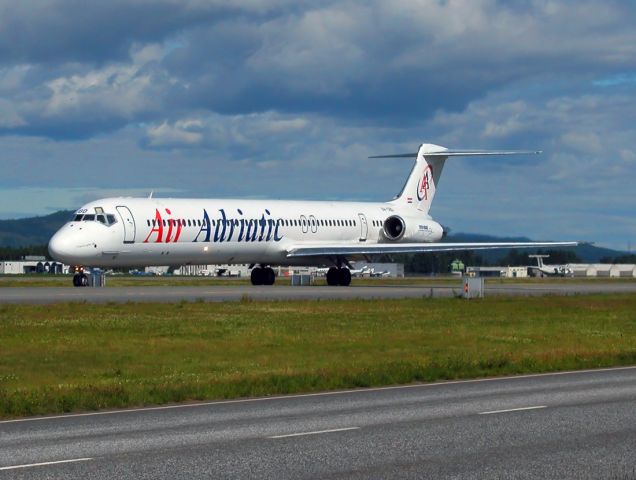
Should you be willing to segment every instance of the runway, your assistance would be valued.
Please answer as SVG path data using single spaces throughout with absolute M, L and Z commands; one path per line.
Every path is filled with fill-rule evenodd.
M 435 282 L 428 285 L 372 286 L 331 287 L 325 286 L 308 286 L 304 287 L 235 285 L 231 286 L 149 286 L 90 288 L 54 287 L 8 287 L 0 288 L 0 303 L 22 303 L 45 304 L 60 302 L 118 303 L 135 302 L 219 301 L 260 300 L 363 299 L 384 299 L 438 297 L 449 297 L 461 294 L 461 285 L 459 279 L 456 285 L 441 285 Z M 567 281 L 563 283 L 524 283 L 486 284 L 485 295 L 539 296 L 544 295 L 569 295 L 599 293 L 636 293 L 636 282 L 616 282 L 608 281 L 579 283 Z
M 19 420 L 0 423 L 0 478 L 30 479 L 35 478 L 93 479 L 114 478 L 261 478 L 284 479 L 311 478 L 455 478 L 630 479 L 636 477 L 636 367 L 616 369 L 418 385 L 272 398 L 264 398 Z

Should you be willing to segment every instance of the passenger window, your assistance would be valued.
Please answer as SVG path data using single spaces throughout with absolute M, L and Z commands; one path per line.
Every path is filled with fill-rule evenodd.
M 147 220 L 147 226 L 150 226 L 150 220 Z

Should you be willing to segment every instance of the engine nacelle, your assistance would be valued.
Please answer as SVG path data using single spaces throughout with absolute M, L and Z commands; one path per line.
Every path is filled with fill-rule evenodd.
M 432 242 L 439 241 L 444 235 L 444 228 L 436 222 L 431 220 L 403 217 L 396 215 L 392 215 L 385 220 L 383 226 L 383 235 L 386 240 L 393 242 L 409 243 Z

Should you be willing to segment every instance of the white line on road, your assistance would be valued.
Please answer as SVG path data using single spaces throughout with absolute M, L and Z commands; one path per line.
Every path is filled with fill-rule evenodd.
M 326 430 L 316 431 L 287 434 L 273 436 L 267 437 L 271 439 L 276 439 L 292 437 L 311 435 L 323 434 L 330 433 L 347 431 L 360 429 L 360 427 L 348 427 L 344 428 Z
M 539 406 L 533 406 L 516 408 L 500 410 L 483 412 L 480 412 L 479 415 L 483 415 L 494 414 L 511 412 L 520 411 L 531 410 L 547 408 L 547 406 L 543 405 Z
M 82 462 L 84 462 L 92 460 L 92 458 L 77 458 L 79 459 L 74 459 L 55 461 L 37 463 L 29 464 L 18 465 L 12 466 L 0 467 L 0 471 L 19 469 L 35 467 L 51 465 L 60 464 Z
M 313 398 L 351 394 L 362 394 L 374 392 L 430 388 L 436 388 L 453 385 L 484 383 L 493 383 L 505 381 L 539 378 L 621 371 L 628 370 L 635 370 L 636 366 L 625 366 L 623 367 L 616 367 L 531 374 L 463 380 L 455 380 L 421 384 L 417 383 L 404 385 L 331 391 L 314 393 L 283 395 L 264 397 L 225 400 L 147 407 L 112 410 L 71 414 L 21 418 L 9 420 L 1 420 L 0 424 L 46 421 L 60 419 L 71 419 L 81 417 L 86 417 L 110 415 L 118 415 L 131 413 L 206 407 L 208 406 L 286 400 L 300 398 Z

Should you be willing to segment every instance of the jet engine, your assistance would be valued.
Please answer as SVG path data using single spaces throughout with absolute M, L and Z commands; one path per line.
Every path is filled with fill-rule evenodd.
M 440 240 L 444 235 L 444 228 L 436 222 L 429 219 L 425 219 L 402 217 L 397 215 L 393 215 L 385 219 L 383 226 L 383 235 L 385 239 L 391 242 L 416 243 L 425 242 L 435 242 Z

